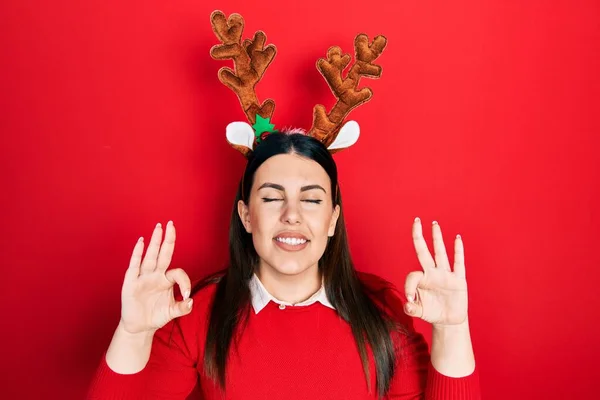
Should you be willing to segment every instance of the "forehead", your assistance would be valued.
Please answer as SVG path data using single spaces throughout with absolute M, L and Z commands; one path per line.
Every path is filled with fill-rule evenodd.
M 254 182 L 259 185 L 267 182 L 280 184 L 287 188 L 309 184 L 320 184 L 327 189 L 330 184 L 330 179 L 323 167 L 315 161 L 296 154 L 281 154 L 269 158 L 256 170 Z

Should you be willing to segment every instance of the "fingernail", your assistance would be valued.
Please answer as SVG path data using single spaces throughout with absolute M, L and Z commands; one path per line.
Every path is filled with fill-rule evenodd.
M 459 239 L 461 239 L 461 235 L 459 234 L 458 233 L 456 237 Z
M 161 228 L 161 223 L 157 223 L 156 228 Z
M 414 221 L 416 222 L 420 222 L 420 218 L 418 217 L 416 217 Z
M 433 221 L 432 224 L 435 225 L 439 223 L 437 221 Z
M 408 302 L 412 303 L 414 300 L 414 295 L 407 295 L 407 298 Z
M 184 299 L 188 299 L 190 295 L 190 290 L 186 290 L 183 295 Z
M 173 225 L 173 221 L 171 220 L 169 220 L 167 224 L 167 226 L 172 225 Z
M 411 305 L 407 305 L 406 309 L 408 313 L 412 314 L 413 312 L 413 307 Z
M 191 309 L 193 304 L 193 299 L 189 299 L 188 303 L 187 305 L 188 309 Z
M 138 242 L 143 242 L 143 237 L 140 237 L 138 240 Z

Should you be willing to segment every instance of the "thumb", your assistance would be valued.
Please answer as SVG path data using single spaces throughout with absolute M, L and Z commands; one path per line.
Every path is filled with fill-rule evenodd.
M 407 275 L 405 283 L 405 296 L 409 303 L 414 303 L 416 298 L 416 294 L 417 288 L 424 276 L 424 273 L 421 271 L 413 271 Z
M 422 305 L 412 302 L 414 303 L 407 302 L 404 306 L 404 312 L 408 315 L 414 317 L 420 318 L 423 316 L 423 312 Z
M 190 298 L 189 299 L 182 301 L 174 303 L 170 308 L 170 315 L 171 315 L 173 319 L 189 314 L 191 312 L 193 304 L 193 300 L 194 299 Z
M 407 315 L 420 318 L 423 314 L 422 305 L 416 301 L 416 294 L 418 286 L 425 274 L 421 271 L 413 271 L 407 275 L 405 283 L 405 294 L 407 301 L 404 305 L 404 311 Z

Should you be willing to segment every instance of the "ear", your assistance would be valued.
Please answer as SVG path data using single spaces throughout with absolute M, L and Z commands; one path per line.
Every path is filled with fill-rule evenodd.
M 328 230 L 328 234 L 329 238 L 334 236 L 337 223 L 340 213 L 340 206 L 339 204 L 335 206 L 333 214 L 330 221 L 330 225 Z
M 251 233 L 251 225 L 249 215 L 249 207 L 241 200 L 239 200 L 237 205 L 237 209 L 239 217 L 247 232 L 247 233 Z
M 339 150 L 347 148 L 356 143 L 359 137 L 360 133 L 360 127 L 356 121 L 347 121 L 343 126 L 338 133 L 335 139 L 332 144 L 328 146 L 328 150 Z
M 228 142 L 235 148 L 239 151 L 246 156 L 252 151 L 255 138 L 254 131 L 252 127 L 248 123 L 244 122 L 233 122 L 228 124 L 226 128 L 226 137 Z

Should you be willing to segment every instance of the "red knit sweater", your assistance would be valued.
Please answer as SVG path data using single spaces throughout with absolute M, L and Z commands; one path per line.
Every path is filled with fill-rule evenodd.
M 198 383 L 205 400 L 226 399 L 271 399 L 301 400 L 332 399 L 376 399 L 374 358 L 369 352 L 369 364 L 371 388 L 369 393 L 359 354 L 349 325 L 339 317 L 336 311 L 317 302 L 308 306 L 287 307 L 282 310 L 273 301 L 257 314 L 252 311 L 240 341 L 228 359 L 225 394 L 204 374 L 202 368 L 203 348 L 210 302 L 217 286 L 213 284 L 194 295 L 194 307 L 192 313 L 169 323 L 155 333 L 149 364 L 140 373 L 128 375 L 117 374 L 109 368 L 103 356 L 89 391 L 88 399 L 185 399 Z M 480 399 L 478 371 L 465 378 L 450 378 L 439 373 L 431 366 L 427 345 L 422 336 L 414 331 L 411 319 L 404 316 L 402 322 L 413 334 L 400 334 L 393 339 L 401 350 L 397 356 L 397 367 L 387 399 L 453 399 L 467 400 Z M 396 296 L 394 300 L 401 311 L 402 303 Z M 369 275 L 361 274 L 362 280 Z

